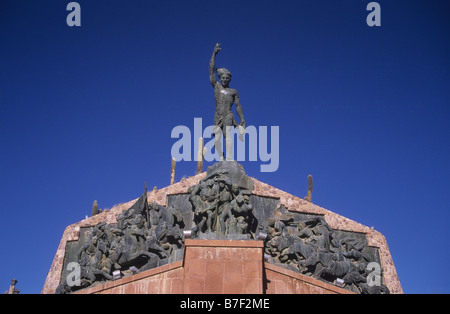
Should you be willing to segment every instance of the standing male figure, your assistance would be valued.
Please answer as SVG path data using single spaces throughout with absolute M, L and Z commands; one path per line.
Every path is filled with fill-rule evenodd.
M 217 81 L 215 73 L 215 60 L 217 53 L 221 50 L 219 42 L 215 46 L 210 62 L 209 67 L 210 82 L 214 89 L 214 93 L 216 105 L 216 110 L 214 120 L 215 148 L 219 155 L 220 161 L 224 161 L 224 157 L 220 141 L 223 134 L 225 140 L 226 150 L 226 160 L 231 160 L 231 152 L 233 144 L 230 133 L 231 131 L 231 127 L 236 127 L 238 125 L 234 118 L 234 115 L 231 109 L 234 102 L 236 105 L 236 111 L 240 119 L 240 124 L 245 130 L 245 121 L 237 90 L 230 88 L 229 84 L 231 80 L 231 75 L 230 71 L 224 68 L 220 68 L 216 69 L 220 82 Z

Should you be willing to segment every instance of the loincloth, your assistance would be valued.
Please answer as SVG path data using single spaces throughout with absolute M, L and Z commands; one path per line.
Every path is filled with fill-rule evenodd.
M 216 111 L 216 113 L 214 117 L 214 125 L 219 127 L 221 128 L 229 126 L 236 126 L 237 124 L 237 123 L 234 118 L 234 115 L 232 111 L 229 112 L 223 116 L 219 116 Z

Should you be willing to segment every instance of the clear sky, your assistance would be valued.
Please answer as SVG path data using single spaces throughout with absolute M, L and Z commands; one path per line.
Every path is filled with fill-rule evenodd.
M 65 227 L 90 215 L 93 201 L 97 200 L 101 209 L 140 197 L 145 181 L 150 188 L 167 186 L 170 181 L 171 135 L 173 127 L 184 125 L 193 130 L 194 117 L 202 118 L 204 126 L 212 123 L 215 107 L 213 91 L 209 82 L 208 65 L 215 43 L 220 41 L 223 50 L 217 55 L 217 66 L 227 67 L 234 74 L 230 86 L 238 89 L 247 124 L 257 126 L 279 126 L 279 166 L 276 172 L 260 172 L 261 161 L 241 161 L 248 175 L 302 198 L 306 195 L 308 173 L 314 176 L 313 202 L 319 205 L 377 230 L 385 235 L 405 293 L 450 293 L 449 249 L 450 187 L 450 5 L 448 1 L 381 0 L 381 27 L 369 27 L 366 22 L 368 0 L 287 1 L 243 0 L 217 1 L 81 0 L 81 27 L 69 27 L 66 23 L 68 0 L 0 0 L 0 270 L 0 289 L 7 290 L 14 276 L 22 293 L 40 293 Z M 182 161 L 177 164 L 176 181 L 195 173 L 196 163 Z

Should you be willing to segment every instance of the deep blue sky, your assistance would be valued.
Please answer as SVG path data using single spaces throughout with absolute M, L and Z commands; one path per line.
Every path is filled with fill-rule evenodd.
M 280 167 L 275 173 L 260 173 L 260 162 L 241 162 L 249 175 L 300 197 L 306 194 L 308 173 L 314 176 L 313 203 L 381 231 L 386 237 L 405 293 L 450 293 L 449 249 L 450 159 L 450 6 L 448 1 L 380 1 L 382 27 L 369 27 L 366 23 L 368 1 L 357 0 L 287 1 L 217 1 L 81 0 L 81 27 L 68 27 L 66 21 L 68 0 L 0 0 L 0 253 L 0 289 L 7 290 L 12 277 L 19 279 L 17 287 L 24 293 L 40 293 L 65 227 L 88 216 L 95 199 L 103 209 L 136 198 L 143 192 L 143 185 L 165 187 L 170 179 L 171 130 L 178 125 L 193 127 L 194 116 L 212 125 L 215 103 L 208 75 L 208 63 L 215 43 L 220 41 L 223 49 L 217 57 L 217 65 L 230 69 L 233 75 L 231 86 L 238 89 L 248 126 L 280 126 Z M 176 180 L 195 174 L 195 162 L 181 162 L 177 164 Z

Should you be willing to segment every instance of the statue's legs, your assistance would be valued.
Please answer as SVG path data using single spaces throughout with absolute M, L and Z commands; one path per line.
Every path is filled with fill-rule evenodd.
M 215 148 L 219 156 L 219 160 L 222 161 L 224 160 L 224 155 L 222 149 L 222 141 L 221 141 L 223 133 L 221 128 L 218 126 L 214 126 L 215 145 Z
M 233 160 L 232 151 L 233 147 L 233 143 L 231 135 L 231 130 L 232 126 L 230 125 L 225 127 L 225 131 L 223 135 L 224 135 L 225 142 L 226 156 L 226 160 L 228 161 Z
M 230 112 L 224 116 L 219 118 L 216 113 L 214 124 L 215 144 L 216 151 L 218 152 L 220 161 L 224 161 L 225 157 L 222 150 L 221 140 L 223 135 L 225 142 L 226 160 L 233 160 L 232 155 L 233 142 L 231 135 L 231 128 L 233 127 L 234 115 L 232 112 Z

